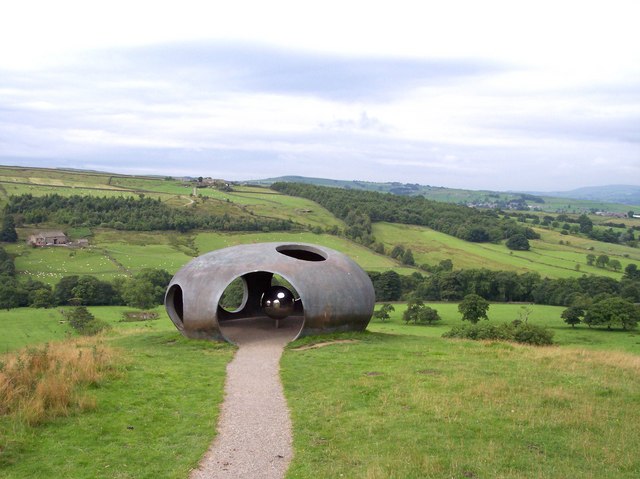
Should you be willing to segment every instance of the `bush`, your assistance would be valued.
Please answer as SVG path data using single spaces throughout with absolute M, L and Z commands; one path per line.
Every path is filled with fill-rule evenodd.
M 109 324 L 101 320 L 97 319 L 90 313 L 86 307 L 82 306 L 78 306 L 71 311 L 65 313 L 71 327 L 81 335 L 86 336 L 93 336 L 101 331 L 110 328 Z
M 552 345 L 553 332 L 545 328 L 522 322 L 516 323 L 504 323 L 496 325 L 488 323 L 468 324 L 457 326 L 448 332 L 444 333 L 442 337 L 449 338 L 453 338 L 477 340 L 511 341 L 521 343 L 541 346 L 541 345 Z

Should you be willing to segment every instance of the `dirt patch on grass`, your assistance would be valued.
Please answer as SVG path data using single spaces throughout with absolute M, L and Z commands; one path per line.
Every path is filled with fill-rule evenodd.
M 320 348 L 326 346 L 337 344 L 353 343 L 357 343 L 360 341 L 349 339 L 339 340 L 316 343 L 310 345 L 306 345 L 290 349 L 293 351 L 300 351 Z

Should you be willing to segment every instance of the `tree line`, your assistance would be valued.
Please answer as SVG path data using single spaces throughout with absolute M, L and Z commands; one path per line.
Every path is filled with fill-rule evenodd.
M 371 222 L 385 222 L 420 225 L 472 242 L 496 242 L 520 234 L 529 239 L 536 239 L 540 236 L 532 229 L 510 218 L 504 219 L 494 211 L 481 210 L 455 204 L 432 201 L 420 196 L 400 196 L 370 191 L 352 190 L 299 183 L 276 182 L 270 188 L 288 195 L 307 198 L 320 204 L 347 224 L 345 235 L 363 244 L 370 245 L 375 242 L 371 230 Z
M 525 302 L 561 306 L 570 306 L 577 303 L 585 304 L 595 299 L 618 297 L 631 302 L 640 302 L 640 272 L 635 264 L 631 264 L 625 270 L 625 275 L 620 281 L 608 277 L 591 275 L 578 278 L 564 278 L 556 279 L 542 278 L 538 273 L 532 272 L 520 274 L 509 271 L 494 271 L 486 269 L 471 269 L 451 271 L 443 270 L 436 271 L 427 277 L 416 271 L 410 275 L 401 275 L 392 270 L 383 272 L 369 272 L 376 294 L 377 301 L 395 301 L 415 299 L 426 301 L 459 301 L 471 293 L 493 302 Z
M 71 226 L 97 226 L 122 230 L 146 231 L 161 230 L 176 230 L 182 232 L 198 229 L 225 231 L 258 231 L 265 230 L 280 231 L 293 229 L 293 223 L 289 220 L 259 217 L 235 217 L 227 215 L 215 215 L 192 211 L 186 208 L 172 208 L 160 200 L 147 197 L 104 197 L 73 195 L 68 197 L 57 194 L 38 196 L 24 194 L 16 196 L 11 196 L 4 210 L 5 217 L 19 218 L 21 223 L 34 224 L 49 222 Z

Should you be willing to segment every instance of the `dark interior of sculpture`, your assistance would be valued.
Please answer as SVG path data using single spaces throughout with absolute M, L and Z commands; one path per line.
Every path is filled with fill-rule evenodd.
M 167 309 L 170 316 L 174 318 L 178 318 L 180 322 L 183 322 L 183 294 L 182 290 L 180 286 L 174 283 L 168 290 L 166 299 L 165 304 Z
M 233 341 L 233 337 L 244 329 L 249 328 L 259 328 L 265 334 L 274 329 L 285 328 L 293 330 L 296 336 L 302 328 L 304 323 L 304 311 L 302 302 L 294 286 L 285 279 L 278 275 L 267 271 L 259 271 L 246 274 L 237 278 L 227 286 L 218 304 L 217 315 L 221 333 L 228 339 Z

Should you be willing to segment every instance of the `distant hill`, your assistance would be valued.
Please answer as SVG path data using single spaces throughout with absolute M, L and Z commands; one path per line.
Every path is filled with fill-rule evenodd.
M 640 186 L 626 185 L 608 185 L 604 186 L 584 187 L 568 191 L 537 193 L 534 194 L 557 197 L 614 203 L 620 203 L 630 205 L 640 205 Z
M 375 182 L 352 180 L 342 180 L 297 176 L 283 176 L 258 180 L 245 181 L 246 184 L 269 186 L 276 182 L 293 182 L 348 189 L 382 192 L 408 196 L 421 196 L 436 201 L 492 208 L 507 208 L 526 209 L 527 205 L 540 210 L 558 213 L 577 213 L 599 211 L 606 211 L 618 213 L 627 213 L 629 204 L 637 208 L 640 203 L 640 186 L 618 185 L 580 188 L 572 191 L 558 192 L 501 192 L 486 190 L 468 190 L 398 182 Z
M 502 203 L 501 207 L 511 201 L 525 199 L 536 202 L 544 202 L 539 198 L 533 198 L 528 194 L 509 192 L 498 192 L 486 190 L 468 190 L 433 186 L 414 183 L 386 182 L 375 182 L 352 180 L 340 180 L 298 176 L 282 176 L 280 177 L 246 181 L 250 184 L 268 186 L 276 182 L 291 182 L 349 189 L 389 193 L 406 196 L 423 196 L 432 200 L 451 203 L 466 204 L 472 203 L 477 204 Z

